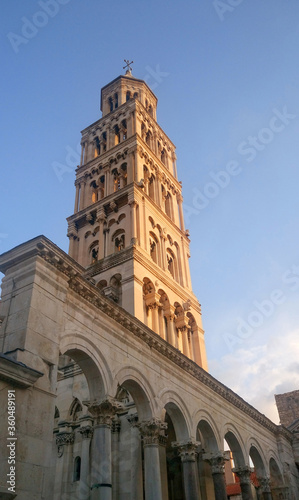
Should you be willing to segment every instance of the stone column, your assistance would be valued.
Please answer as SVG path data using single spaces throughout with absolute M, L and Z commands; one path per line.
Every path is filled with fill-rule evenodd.
M 264 500 L 272 500 L 272 496 L 270 486 L 270 479 L 267 477 L 262 477 L 264 478 L 259 477 L 257 478 L 260 486 L 258 491 L 260 492 L 262 496 L 260 497 Z
M 73 259 L 75 256 L 75 242 L 77 238 L 77 230 L 76 226 L 74 222 L 70 222 L 68 228 L 67 236 L 69 239 L 69 254 Z
M 104 245 L 105 247 L 104 228 L 104 223 L 106 219 L 106 218 L 103 207 L 101 207 L 97 212 L 96 216 L 96 220 L 99 224 L 99 234 L 98 232 L 99 243 L 98 260 L 104 258 L 105 250 Z
M 130 442 L 131 448 L 131 491 L 130 496 L 131 500 L 139 500 L 143 498 L 143 487 L 142 464 L 142 458 L 141 439 L 140 434 L 137 423 L 138 423 L 138 417 L 137 413 L 133 414 L 129 414 L 127 417 L 128 422 L 130 423 L 131 429 L 131 438 Z
M 80 184 L 80 196 L 79 207 L 79 211 L 83 209 L 84 207 L 85 190 L 85 185 L 87 184 L 83 181 L 81 181 Z
M 225 462 L 228 458 L 225 453 L 220 452 L 216 454 L 209 453 L 205 453 L 202 458 L 211 465 L 211 470 L 213 479 L 215 496 L 215 500 L 227 500 L 226 488 L 224 470 L 224 466 Z
M 76 184 L 76 189 L 75 200 L 74 209 L 74 213 L 77 213 L 78 211 L 78 206 L 79 198 L 80 188 L 79 184 Z
M 121 423 L 118 417 L 113 420 L 111 429 L 112 435 L 112 500 L 118 500 L 119 480 L 119 438 Z
M 142 422 L 137 425 L 143 437 L 144 457 L 145 485 L 145 500 L 163 500 L 162 492 L 161 477 L 159 450 L 159 435 L 167 428 L 167 424 L 156 418 L 152 418 L 151 420 Z
M 81 154 L 80 161 L 80 165 L 81 167 L 83 163 L 84 147 L 84 143 L 85 142 L 81 143 Z
M 89 416 L 85 416 L 80 419 L 81 423 L 81 426 L 79 430 L 82 436 L 81 459 L 80 483 L 79 488 L 79 500 L 89 500 L 90 492 L 90 444 L 93 433 L 92 420 Z
M 167 465 L 166 449 L 167 441 L 167 436 L 163 435 L 159 435 L 159 456 L 160 462 L 161 478 L 162 492 L 162 496 L 163 500 L 169 500 L 168 491 Z
M 136 244 L 137 242 L 137 229 L 136 214 L 137 202 L 134 200 L 132 200 L 128 203 L 131 209 L 130 211 L 131 221 L 131 244 Z
M 154 332 L 158 334 L 160 334 L 159 330 L 159 326 L 158 307 L 159 307 L 157 302 L 155 302 L 153 303 L 148 305 L 148 307 L 151 311 L 152 324 L 151 327 Z
M 196 458 L 198 453 L 199 442 L 194 442 L 190 440 L 186 442 L 176 442 L 172 443 L 172 446 L 177 449 L 179 454 L 181 458 L 183 470 L 183 480 L 185 496 L 185 500 L 201 500 L 199 485 L 198 471 Z
M 251 487 L 251 482 L 250 477 L 252 472 L 251 468 L 247 466 L 242 466 L 244 467 L 237 467 L 232 469 L 232 472 L 236 474 L 238 476 L 240 483 L 242 495 L 242 500 L 253 500 L 252 492 Z
M 100 401 L 91 403 L 88 408 L 90 412 L 94 417 L 94 430 L 92 448 L 91 471 L 91 500 L 112 500 L 112 472 L 111 449 L 111 427 L 113 418 L 117 410 L 121 409 L 121 404 L 112 398 L 108 397 Z
M 182 204 L 183 199 L 181 194 L 178 194 L 177 196 L 177 200 L 179 213 L 179 217 L 181 229 L 183 231 L 185 231 L 184 220 Z
M 170 305 L 170 310 L 165 311 L 165 316 L 167 319 L 167 339 L 166 339 L 169 343 L 175 347 L 177 347 L 176 342 L 176 334 L 175 325 L 174 320 L 175 322 L 174 307 Z
M 189 359 L 190 357 L 190 353 L 188 337 L 188 328 L 186 327 L 184 327 L 180 330 L 182 330 L 182 336 L 183 348 L 183 352 Z
M 69 484 L 71 484 L 72 480 L 71 474 L 72 470 L 72 446 L 74 442 L 74 433 L 70 431 L 67 423 L 63 422 L 59 425 L 60 430 L 56 436 L 56 441 L 58 453 L 58 460 L 56 464 L 56 470 L 55 487 L 57 484 L 57 489 L 55 489 L 54 499 L 60 499 L 65 492 L 66 495 Z

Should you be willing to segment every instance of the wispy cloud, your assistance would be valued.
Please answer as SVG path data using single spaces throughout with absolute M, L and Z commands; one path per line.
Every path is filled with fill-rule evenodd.
M 267 343 L 258 345 L 252 346 L 247 349 L 241 348 L 229 354 L 225 355 L 219 360 L 210 362 L 210 372 L 256 408 L 277 423 L 279 422 L 278 414 L 275 405 L 274 394 L 278 394 L 298 389 L 299 385 L 299 345 L 298 341 L 299 333 L 299 328 L 287 333 L 282 331 L 281 335 L 272 337 Z

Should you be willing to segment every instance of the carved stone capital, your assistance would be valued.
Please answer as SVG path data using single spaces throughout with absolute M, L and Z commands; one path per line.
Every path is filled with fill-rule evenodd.
M 121 403 L 112 398 L 108 397 L 100 401 L 95 401 L 89 404 L 88 409 L 95 419 L 97 425 L 106 425 L 110 427 L 112 426 L 113 419 L 116 412 L 120 410 L 122 407 Z
M 159 438 L 164 432 L 167 428 L 167 423 L 163 422 L 157 418 L 153 418 L 148 421 L 143 421 L 137 424 L 137 428 L 138 427 L 143 438 L 144 445 L 159 445 Z
M 93 434 L 93 427 L 88 425 L 84 426 L 79 429 L 80 434 L 81 434 L 83 439 L 91 439 Z
M 172 445 L 173 448 L 177 449 L 179 455 L 180 455 L 182 463 L 183 462 L 195 462 L 197 457 L 200 445 L 200 443 L 195 441 L 189 440 L 190 441 L 182 442 L 173 442 Z
M 257 479 L 259 483 L 261 492 L 264 493 L 271 493 L 270 482 L 270 478 L 268 477 L 257 477 Z
M 114 418 L 112 422 L 111 431 L 112 433 L 116 434 L 120 432 L 121 426 L 121 422 L 118 418 Z
M 59 459 L 61 457 L 62 457 L 64 450 L 64 446 L 67 445 L 72 445 L 74 442 L 74 432 L 66 432 L 62 431 L 64 432 L 59 432 L 56 436 L 56 444 L 58 448 L 57 451 Z
M 232 469 L 232 472 L 236 474 L 238 477 L 240 481 L 240 484 L 250 484 L 251 482 L 250 477 L 253 471 L 254 470 L 247 466 L 244 466 L 240 467 L 236 467 Z
M 224 474 L 224 469 L 225 461 L 229 460 L 229 456 L 225 453 L 220 452 L 215 454 L 211 453 L 204 453 L 203 456 L 203 460 L 208 462 L 211 466 L 212 472 L 212 474 L 220 474 L 218 473 Z
M 138 425 L 138 414 L 136 413 L 132 414 L 128 414 L 126 417 L 126 418 L 128 421 L 131 427 L 137 427 Z

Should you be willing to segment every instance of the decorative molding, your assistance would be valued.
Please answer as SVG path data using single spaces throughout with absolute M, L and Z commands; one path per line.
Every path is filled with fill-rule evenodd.
M 200 442 L 189 440 L 188 441 L 182 442 L 174 442 L 172 443 L 172 447 L 177 450 L 182 462 L 195 462 L 199 452 L 200 446 Z
M 74 442 L 74 432 L 59 432 L 56 436 L 56 444 L 58 447 L 58 456 L 62 456 L 63 452 L 63 446 L 66 445 L 72 445 Z
M 94 431 L 92 426 L 86 425 L 85 426 L 81 426 L 78 432 L 81 434 L 83 439 L 91 439 Z
M 251 484 L 251 474 L 255 470 L 247 466 L 240 466 L 242 467 L 238 467 L 232 468 L 232 472 L 236 474 L 238 477 L 240 481 L 240 484 Z
M 203 456 L 203 460 L 207 462 L 211 465 L 211 468 L 212 474 L 224 474 L 224 468 L 225 462 L 229 460 L 229 454 L 225 452 L 224 453 L 220 452 L 214 454 L 212 453 L 204 453 Z
M 107 397 L 101 400 L 92 402 L 88 404 L 88 409 L 95 419 L 95 425 L 105 425 L 111 427 L 113 423 L 115 414 L 124 407 L 115 399 L 110 397 Z
M 138 427 L 143 439 L 144 446 L 149 445 L 159 445 L 159 439 L 161 434 L 162 436 L 167 427 L 167 423 L 163 422 L 157 418 L 153 418 L 148 421 L 143 421 L 135 425 Z
M 13 384 L 14 385 L 26 388 L 33 386 L 38 379 L 44 375 L 43 373 L 36 370 L 27 366 L 23 363 L 16 361 L 12 359 L 8 356 L 4 354 L 0 354 L 0 379 L 4 380 Z

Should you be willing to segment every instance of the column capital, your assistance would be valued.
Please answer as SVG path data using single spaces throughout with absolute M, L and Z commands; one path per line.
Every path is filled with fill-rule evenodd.
M 203 456 L 203 460 L 207 462 L 211 465 L 212 470 L 212 474 L 220 474 L 218 473 L 224 474 L 224 467 L 225 461 L 229 460 L 229 454 L 225 452 L 219 452 L 214 454 L 212 453 L 204 453 Z
M 103 208 L 102 206 L 101 208 L 97 210 L 96 215 L 96 221 L 100 223 L 102 223 L 106 220 L 106 216 Z
M 200 443 L 200 442 L 190 440 L 183 442 L 173 442 L 172 445 L 173 448 L 177 449 L 179 455 L 180 455 L 182 463 L 183 462 L 195 462 L 199 451 Z
M 159 445 L 159 438 L 167 428 L 167 423 L 163 422 L 157 418 L 153 418 L 148 421 L 143 421 L 137 424 L 137 426 L 143 438 L 144 445 Z
M 131 427 L 138 427 L 138 414 L 136 413 L 132 414 L 128 414 L 126 417 L 126 418 L 129 423 Z
M 257 479 L 259 483 L 260 488 L 262 493 L 271 493 L 270 482 L 270 478 L 268 477 L 257 477 Z
M 56 438 L 57 452 L 59 458 L 63 457 L 64 449 L 65 445 L 72 445 L 74 442 L 74 432 L 72 431 L 68 431 L 65 426 L 65 428 L 56 434 Z
M 116 418 L 114 417 L 113 421 L 112 419 L 112 423 L 111 432 L 114 434 L 116 434 L 120 432 L 121 426 L 121 422 L 116 416 Z
M 93 434 L 93 427 L 89 425 L 85 425 L 81 427 L 80 426 L 79 432 L 82 436 L 83 439 L 91 439 Z
M 251 482 L 250 477 L 253 471 L 253 469 L 248 466 L 242 466 L 238 467 L 232 468 L 232 472 L 237 475 L 240 481 L 240 484 L 251 484 Z
M 89 404 L 88 409 L 95 419 L 97 425 L 105 425 L 111 427 L 113 420 L 113 418 L 117 411 L 119 411 L 122 407 L 121 403 L 114 399 L 115 398 L 107 397 L 99 401 L 95 401 Z

